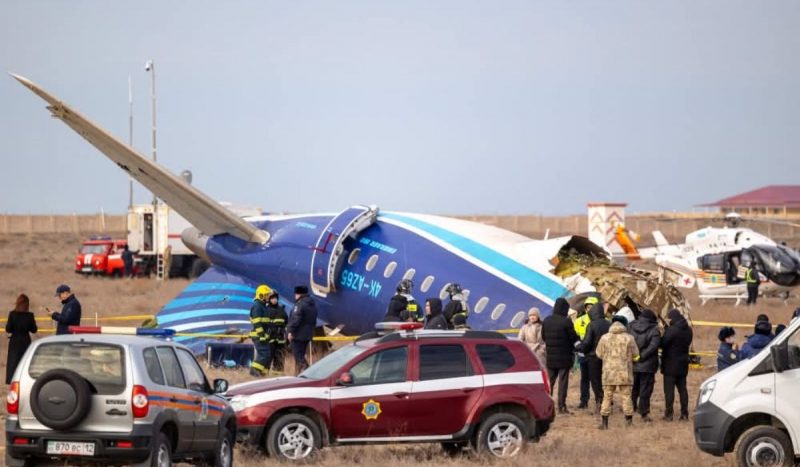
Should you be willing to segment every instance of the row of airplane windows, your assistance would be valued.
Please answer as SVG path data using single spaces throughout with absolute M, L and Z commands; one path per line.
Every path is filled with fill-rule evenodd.
M 527 314 L 525 311 L 518 311 L 510 321 L 510 326 L 513 328 L 519 327 L 525 319 Z M 427 293 L 432 286 L 435 280 L 435 276 L 429 275 L 420 283 L 419 290 L 423 293 Z M 495 306 L 490 315 L 493 321 L 498 321 L 506 309 L 506 304 L 500 303 Z M 478 314 L 482 313 L 486 308 L 489 303 L 490 299 L 484 296 L 479 299 L 475 304 L 473 311 Z M 385 268 L 383 272 L 384 278 L 389 279 L 395 272 L 398 265 L 396 261 L 391 261 Z M 373 254 L 368 259 L 366 263 L 366 271 L 370 272 L 374 270 L 379 260 L 378 254 Z M 353 265 L 358 261 L 361 251 L 360 247 L 352 250 L 348 258 L 348 264 Z M 404 274 L 402 279 L 412 280 L 416 273 L 416 269 L 410 268 Z M 439 292 L 439 298 L 443 300 L 448 296 L 447 289 L 451 283 L 446 283 Z M 464 290 L 465 299 L 469 299 L 470 290 Z

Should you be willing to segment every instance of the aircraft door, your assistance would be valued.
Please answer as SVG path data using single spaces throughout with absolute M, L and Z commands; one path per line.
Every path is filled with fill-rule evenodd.
M 143 224 L 142 228 L 143 236 L 143 252 L 149 252 L 153 250 L 153 238 L 154 234 L 153 215 L 152 213 L 145 213 L 143 216 Z
M 320 235 L 316 243 L 312 257 L 311 274 L 310 281 L 313 294 L 323 297 L 335 290 L 335 277 L 344 248 L 343 244 L 347 238 L 353 237 L 376 222 L 378 212 L 378 208 L 374 206 L 354 206 L 343 211 L 332 219 Z

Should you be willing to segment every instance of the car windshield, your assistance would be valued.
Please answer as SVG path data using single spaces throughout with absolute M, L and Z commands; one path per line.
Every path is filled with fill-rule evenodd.
M 107 249 L 108 245 L 83 245 L 80 251 L 82 255 L 83 254 L 101 254 L 105 253 L 106 249 Z
M 342 348 L 328 355 L 309 367 L 298 376 L 315 380 L 321 380 L 329 377 L 337 370 L 357 356 L 366 351 L 369 347 L 364 347 L 357 344 L 353 344 Z
M 28 372 L 31 377 L 35 379 L 51 369 L 65 369 L 73 371 L 87 379 L 95 392 L 104 395 L 118 394 L 125 390 L 126 384 L 123 357 L 124 353 L 122 348 L 118 346 L 107 344 L 76 342 L 59 342 L 44 344 L 38 346 L 31 360 Z

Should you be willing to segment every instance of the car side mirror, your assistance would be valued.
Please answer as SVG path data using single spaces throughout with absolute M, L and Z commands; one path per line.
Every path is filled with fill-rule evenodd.
M 349 372 L 343 372 L 337 380 L 337 385 L 344 386 L 352 385 L 353 383 L 353 377 L 351 373 Z
M 221 393 L 225 393 L 228 389 L 229 385 L 228 381 L 224 379 L 218 378 L 219 379 L 215 379 L 213 384 L 214 388 L 214 393 L 220 394 Z
M 784 344 L 773 346 L 770 349 L 771 356 L 773 369 L 776 373 L 780 373 L 789 369 L 788 356 L 788 348 L 786 344 Z

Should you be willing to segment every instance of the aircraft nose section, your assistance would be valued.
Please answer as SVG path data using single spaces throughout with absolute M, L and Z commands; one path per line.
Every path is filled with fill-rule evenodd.
M 209 237 L 201 232 L 200 230 L 194 227 L 190 227 L 182 231 L 181 238 L 186 246 L 199 257 L 209 262 L 211 262 L 207 254 L 207 250 L 206 250 Z

